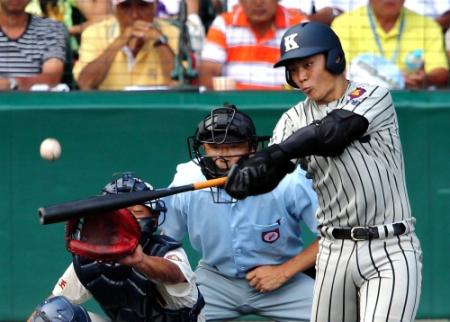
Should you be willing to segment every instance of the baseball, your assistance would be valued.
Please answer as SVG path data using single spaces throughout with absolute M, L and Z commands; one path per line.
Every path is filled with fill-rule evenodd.
M 58 140 L 54 138 L 48 138 L 44 140 L 43 140 L 40 146 L 40 154 L 42 158 L 49 161 L 53 161 L 57 160 L 60 156 L 62 151 L 61 146 Z

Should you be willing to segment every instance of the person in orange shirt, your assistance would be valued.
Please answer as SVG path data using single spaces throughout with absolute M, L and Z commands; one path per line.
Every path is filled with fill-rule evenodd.
M 287 9 L 278 4 L 278 0 L 240 0 L 239 4 L 233 11 L 219 15 L 213 22 L 207 34 L 207 39 L 202 52 L 199 73 L 200 85 L 204 86 L 209 89 L 213 89 L 213 78 L 219 76 L 226 76 L 233 79 L 237 90 L 273 90 L 282 89 L 284 85 L 284 72 L 277 70 L 272 67 L 279 57 L 279 44 L 283 33 L 291 26 L 307 20 L 306 16 L 301 15 L 298 11 Z

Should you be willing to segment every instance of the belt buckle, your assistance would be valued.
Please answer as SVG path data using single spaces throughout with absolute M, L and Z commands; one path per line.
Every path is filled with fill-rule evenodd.
M 351 228 L 350 232 L 350 236 L 353 241 L 363 241 L 367 239 L 364 238 L 358 238 L 354 236 L 354 234 L 355 230 L 360 229 L 367 229 L 366 227 L 360 226 L 355 226 Z

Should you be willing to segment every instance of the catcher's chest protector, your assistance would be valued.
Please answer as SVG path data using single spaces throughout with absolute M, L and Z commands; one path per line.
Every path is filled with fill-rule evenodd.
M 175 311 L 163 309 L 159 303 L 162 300 L 157 291 L 154 283 L 138 272 L 127 266 L 121 265 L 116 266 L 97 262 L 77 255 L 73 256 L 73 262 L 76 273 L 80 281 L 90 292 L 110 318 L 114 321 L 141 322 L 147 322 L 151 321 L 160 322 L 170 322 L 197 321 L 196 315 L 194 321 L 190 308 Z M 144 246 L 144 252 L 149 255 L 163 257 L 168 251 L 178 248 L 181 244 L 165 236 L 151 236 L 147 243 L 142 243 Z

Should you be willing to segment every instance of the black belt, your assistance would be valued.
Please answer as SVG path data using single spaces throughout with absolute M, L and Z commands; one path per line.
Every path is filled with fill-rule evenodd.
M 351 228 L 333 228 L 332 233 L 333 237 L 337 239 L 351 239 L 355 241 L 362 240 L 370 240 L 379 238 L 379 233 L 377 227 L 364 227 L 356 226 Z M 396 236 L 404 234 L 406 230 L 406 226 L 402 223 L 396 223 L 391 225 L 393 228 L 393 235 Z M 388 230 L 386 225 L 384 225 L 385 235 L 388 236 Z

